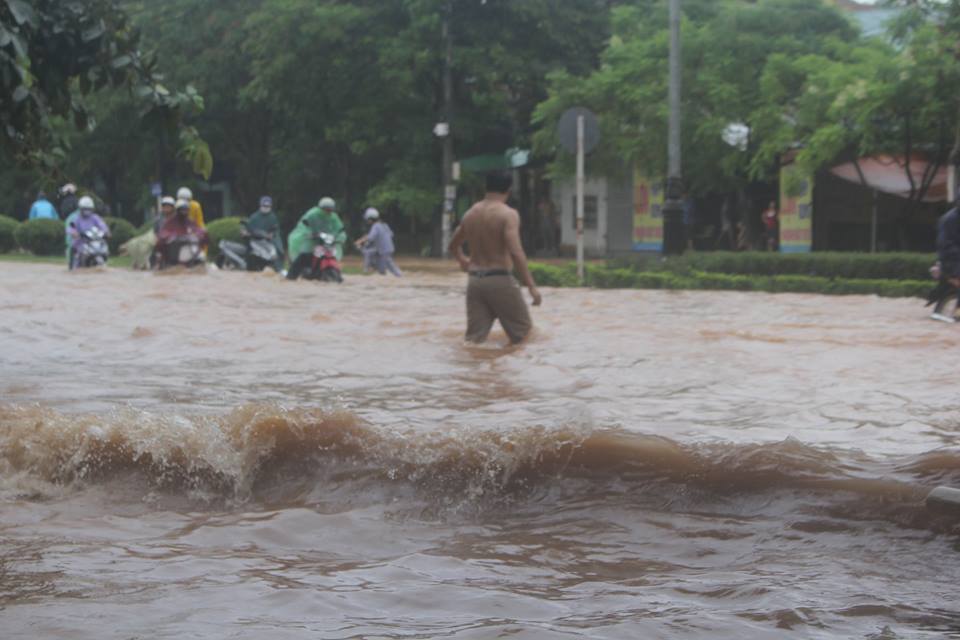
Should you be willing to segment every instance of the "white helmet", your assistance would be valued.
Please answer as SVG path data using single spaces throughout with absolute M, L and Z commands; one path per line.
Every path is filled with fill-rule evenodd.
M 161 206 L 166 206 L 168 205 L 172 207 L 176 207 L 176 202 L 174 198 L 169 196 L 166 196 L 161 199 Z
M 373 220 L 379 220 L 380 214 L 376 208 L 371 207 L 365 210 L 364 219 L 368 221 Z
M 319 202 L 319 208 L 324 209 L 334 210 L 336 207 L 336 203 L 332 198 L 328 197 L 323 197 Z
M 180 200 L 185 200 L 189 201 L 193 199 L 193 195 L 190 189 L 186 187 L 181 187 L 177 193 L 177 198 Z
M 175 209 L 178 211 L 182 209 L 188 209 L 189 211 L 190 205 L 190 201 L 182 198 L 181 198 L 176 201 Z
M 77 188 L 75 184 L 71 183 L 66 183 L 68 184 L 63 185 L 60 190 L 63 195 L 72 194 L 76 193 Z
M 89 196 L 84 196 L 79 199 L 78 208 L 82 210 L 85 209 L 95 209 L 95 204 L 93 199 Z

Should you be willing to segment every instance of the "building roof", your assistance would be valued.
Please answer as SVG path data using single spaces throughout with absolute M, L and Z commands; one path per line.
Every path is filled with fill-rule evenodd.
M 860 184 L 879 191 L 905 198 L 909 198 L 912 188 L 921 185 L 928 172 L 933 169 L 927 160 L 920 154 L 914 154 L 909 165 L 909 177 L 907 171 L 907 164 L 902 156 L 879 155 L 858 160 L 859 168 L 853 163 L 844 163 L 829 169 L 832 174 L 854 184 Z M 930 180 L 930 185 L 922 201 L 927 202 L 945 202 L 948 198 L 948 167 L 940 166 Z M 914 179 L 911 185 L 910 175 Z

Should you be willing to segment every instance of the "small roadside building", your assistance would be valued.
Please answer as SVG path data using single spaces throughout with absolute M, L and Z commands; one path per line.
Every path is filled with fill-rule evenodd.
M 729 237 L 726 244 L 718 241 L 732 224 L 759 230 L 761 212 L 771 199 L 776 202 L 779 218 L 779 244 L 781 252 L 838 251 L 934 251 L 937 218 L 947 209 L 948 168 L 929 163 L 921 154 L 915 154 L 908 163 L 903 157 L 883 156 L 861 159 L 856 163 L 844 163 L 810 176 L 804 174 L 792 163 L 782 167 L 776 190 L 735 201 L 722 196 L 696 199 L 690 227 L 702 243 L 697 249 L 732 248 Z M 597 258 L 662 250 L 662 208 L 664 200 L 664 182 L 635 172 L 631 178 L 618 180 L 600 176 L 590 177 L 585 184 L 584 240 L 586 256 Z M 576 247 L 575 184 L 571 178 L 553 182 L 548 192 L 561 221 L 561 253 L 571 254 Z M 722 211 L 727 206 L 736 211 Z
M 779 214 L 779 247 L 782 252 L 829 251 L 933 251 L 937 218 L 946 210 L 948 170 L 929 161 L 920 153 L 908 158 L 888 156 L 864 158 L 819 172 L 814 176 L 801 175 L 789 161 L 782 169 L 778 180 L 735 194 L 715 194 L 694 200 L 688 215 L 696 249 L 762 247 L 760 213 L 774 200 Z M 586 255 L 593 257 L 614 256 L 634 252 L 660 252 L 662 245 L 663 180 L 627 171 L 628 179 L 592 176 L 586 181 L 584 233 Z M 883 37 L 888 23 L 903 10 L 881 3 L 868 4 L 851 0 L 824 0 L 849 16 L 865 36 Z M 576 244 L 575 193 L 573 178 L 553 182 L 548 193 L 554 208 L 559 212 L 562 252 L 572 253 Z

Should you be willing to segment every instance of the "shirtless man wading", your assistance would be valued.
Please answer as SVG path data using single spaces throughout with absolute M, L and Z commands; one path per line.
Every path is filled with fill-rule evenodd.
M 480 343 L 486 340 L 494 321 L 498 319 L 512 343 L 517 344 L 525 339 L 532 328 L 532 322 L 520 289 L 511 274 L 515 267 L 524 284 L 529 290 L 534 306 L 539 306 L 542 300 L 527 266 L 527 261 L 520 239 L 520 220 L 518 212 L 506 205 L 512 184 L 511 173 L 498 171 L 486 176 L 486 196 L 466 213 L 450 242 L 449 253 L 456 257 L 463 271 L 469 274 L 466 298 L 467 306 L 467 322 L 466 339 L 471 342 Z M 463 253 L 463 243 L 469 245 L 470 257 Z

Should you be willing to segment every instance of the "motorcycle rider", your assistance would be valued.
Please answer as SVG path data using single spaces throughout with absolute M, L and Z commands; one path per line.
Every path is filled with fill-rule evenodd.
M 189 204 L 189 216 L 191 220 L 197 226 L 201 229 L 205 229 L 205 225 L 204 216 L 201 204 L 197 201 L 193 199 L 192 191 L 186 187 L 181 187 L 177 193 L 177 200 L 186 200 Z
M 251 232 L 260 232 L 268 235 L 277 250 L 277 258 L 273 266 L 276 272 L 281 272 L 284 264 L 284 248 L 277 215 L 273 210 L 273 202 L 271 196 L 263 196 L 260 200 L 259 209 L 249 217 L 246 223 L 246 229 Z
M 159 232 L 165 222 L 173 216 L 175 212 L 176 203 L 175 199 L 169 196 L 166 196 L 161 199 L 161 205 L 160 216 L 155 220 L 153 229 L 155 234 L 159 235 Z
M 174 215 L 164 219 L 157 234 L 156 251 L 162 259 L 166 251 L 176 240 L 185 236 L 193 236 L 197 238 L 201 247 L 205 249 L 209 241 L 206 231 L 192 220 L 190 216 L 191 203 L 187 200 L 181 199 L 176 202 Z
M 79 250 L 84 242 L 84 233 L 93 228 L 99 228 L 107 238 L 110 234 L 109 227 L 95 211 L 95 204 L 92 198 L 88 196 L 84 196 L 78 201 L 79 213 L 70 226 L 69 234 L 72 239 L 71 265 L 70 269 L 78 268 Z
M 326 233 L 334 237 L 334 252 L 338 261 L 342 259 L 343 251 L 343 246 L 346 241 L 346 233 L 339 215 L 335 212 L 336 204 L 331 197 L 322 197 L 317 207 L 313 207 L 304 214 L 288 237 L 288 254 L 292 264 L 286 278 L 296 280 L 304 269 L 311 263 L 313 250 L 316 243 L 315 237 L 321 233 Z

